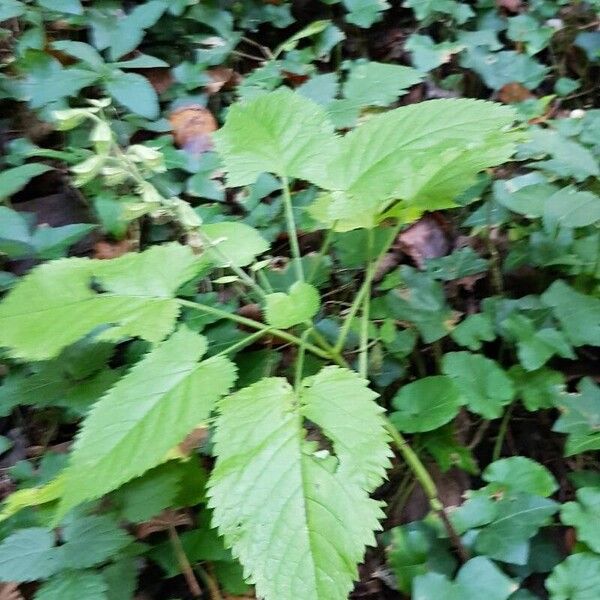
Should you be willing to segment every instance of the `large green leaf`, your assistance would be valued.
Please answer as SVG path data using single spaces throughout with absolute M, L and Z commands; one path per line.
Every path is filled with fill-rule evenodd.
M 561 509 L 561 519 L 564 524 L 576 527 L 578 540 L 585 543 L 589 548 L 600 554 L 600 488 L 587 487 L 577 490 L 577 502 L 568 502 L 563 505 Z
M 159 110 L 158 98 L 156 92 L 147 78 L 137 73 L 125 73 L 116 69 L 106 84 L 106 88 L 109 94 L 119 103 L 132 112 L 140 115 L 149 119 L 154 119 L 158 116 Z
M 317 182 L 323 178 L 327 157 L 331 155 L 336 145 L 336 138 L 331 124 L 320 106 L 286 88 L 282 88 L 277 91 L 262 95 L 246 103 L 237 103 L 230 108 L 225 124 L 214 136 L 217 148 L 223 159 L 229 186 L 251 185 L 262 172 L 269 172 L 284 177 L 292 177 Z
M 158 342 L 170 332 L 180 309 L 173 296 L 177 289 L 195 274 L 197 259 L 188 248 L 175 243 L 163 246 L 156 246 L 140 254 L 132 253 L 111 261 L 92 260 L 75 258 L 49 262 L 37 268 L 19 282 L 0 305 L 0 345 L 8 347 L 13 356 L 31 360 L 41 360 L 51 358 L 68 346 L 100 326 L 105 326 L 99 337 L 114 340 L 129 336 L 138 336 L 152 342 Z
M 542 465 L 528 458 L 521 456 L 515 456 L 498 460 L 490 464 L 484 471 L 482 475 L 483 480 L 489 483 L 496 483 L 507 489 L 517 492 L 524 492 L 545 497 L 549 496 L 557 490 L 558 484 L 550 472 Z
M 579 553 L 568 557 L 565 561 L 556 566 L 546 582 L 546 586 L 549 592 L 551 600 L 597 600 L 600 587 L 600 556 L 590 553 Z
M 214 249 L 206 249 L 205 254 L 215 265 L 221 267 L 236 266 L 240 267 L 248 265 L 254 261 L 258 255 L 265 253 L 269 250 L 269 244 L 256 229 L 244 223 L 236 222 L 221 222 L 202 225 L 200 230 L 214 245 Z
M 268 294 L 265 299 L 265 316 L 268 323 L 275 327 L 285 329 L 310 320 L 319 311 L 320 301 L 318 290 L 310 284 L 304 282 L 296 281 L 290 288 L 288 293 L 278 292 Z
M 216 400 L 228 391 L 235 379 L 235 367 L 226 357 L 215 357 L 197 363 L 206 350 L 206 339 L 186 329 L 182 328 L 148 354 L 93 407 L 76 440 L 68 468 L 65 472 L 65 486 L 59 511 L 62 515 L 70 508 L 86 500 L 97 498 L 166 460 L 169 451 L 184 439 L 187 434 L 207 419 Z
M 256 586 L 258 596 L 271 600 L 297 600 L 299 592 L 304 600 L 346 600 L 357 574 L 356 563 L 362 559 L 366 545 L 374 544 L 373 530 L 379 528 L 378 521 L 382 514 L 378 503 L 367 495 L 381 480 L 388 461 L 387 437 L 379 406 L 373 402 L 375 394 L 366 387 L 366 382 L 349 371 L 330 366 L 313 378 L 305 380 L 297 392 L 282 378 L 264 379 L 222 400 L 215 438 L 216 464 L 209 483 L 210 506 L 214 507 L 214 522 L 244 567 L 246 575 Z M 310 419 L 332 443 L 334 456 L 306 439 L 305 418 Z
M 371 119 L 344 137 L 340 144 L 340 151 L 329 164 L 327 176 L 320 186 L 335 191 L 341 191 L 371 208 L 376 213 L 392 200 L 402 200 L 421 209 L 443 208 L 453 206 L 453 198 L 471 184 L 479 171 L 506 161 L 513 152 L 512 136 L 502 131 L 515 120 L 512 109 L 495 104 L 476 100 L 465 99 L 461 100 L 435 100 L 402 107 Z

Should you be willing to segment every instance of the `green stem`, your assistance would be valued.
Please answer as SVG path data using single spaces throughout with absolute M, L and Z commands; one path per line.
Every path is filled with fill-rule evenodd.
M 266 329 L 264 330 L 260 330 L 238 342 L 233 344 L 224 350 L 214 356 L 220 356 L 224 355 L 229 354 L 250 345 L 271 331 L 271 329 Z
M 212 252 L 218 257 L 221 262 L 225 263 L 227 268 L 231 269 L 259 298 L 261 301 L 265 296 L 265 292 L 243 269 L 234 264 L 226 254 L 222 252 L 218 245 L 214 243 L 203 233 L 201 229 L 197 229 L 197 234 L 200 240 L 205 247 L 211 248 Z
M 296 358 L 295 372 L 294 383 L 294 389 L 297 395 L 299 392 L 302 378 L 306 348 L 306 340 L 308 336 L 311 332 L 312 328 L 308 328 L 302 333 L 301 338 L 301 343 L 299 347 L 298 354 Z
M 368 372 L 368 354 L 369 332 L 370 302 L 372 277 L 367 279 L 366 289 L 364 296 L 361 320 L 361 326 L 358 364 L 359 366 L 359 374 L 366 379 Z M 370 265 L 371 257 L 373 249 L 373 230 L 368 228 L 367 237 L 367 258 Z
M 293 212 L 293 208 L 288 178 L 286 177 L 281 177 L 287 231 L 296 274 L 297 281 L 305 281 L 301 258 L 296 227 Z
M 313 266 L 307 276 L 307 282 L 310 283 L 313 279 L 322 261 L 322 260 L 329 248 L 333 239 L 334 229 L 332 228 L 328 230 L 324 240 L 322 244 Z
M 402 223 L 398 223 L 392 230 L 392 234 L 380 252 L 375 261 L 372 261 L 368 267 L 366 276 L 353 302 L 342 326 L 339 337 L 333 349 L 339 354 L 343 348 L 350 329 L 351 325 L 366 294 L 370 292 L 372 280 L 375 274 L 377 265 L 383 256 L 389 250 L 402 226 Z
M 183 306 L 220 317 L 237 323 L 253 329 L 262 331 L 281 339 L 299 346 L 302 344 L 302 340 L 296 336 L 285 331 L 273 328 L 260 322 L 245 317 L 203 304 L 178 298 L 177 301 Z M 306 350 L 318 356 L 327 360 L 332 358 L 329 353 L 318 347 L 309 343 L 305 343 Z
M 443 524 L 450 539 L 463 563 L 469 560 L 469 553 L 462 543 L 460 538 L 449 519 L 444 506 L 439 497 L 436 485 L 422 462 L 402 435 L 390 421 L 386 419 L 386 428 L 395 445 L 402 455 L 407 464 L 420 484 L 427 498 L 432 509 L 439 517 Z
M 512 403 L 507 409 L 504 414 L 503 418 L 501 422 L 498 434 L 494 445 L 492 457 L 493 461 L 497 461 L 500 457 L 504 440 L 507 432 L 508 426 L 514 405 Z

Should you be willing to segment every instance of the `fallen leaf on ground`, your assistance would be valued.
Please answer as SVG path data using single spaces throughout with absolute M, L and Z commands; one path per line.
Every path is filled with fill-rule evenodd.
M 400 249 L 412 259 L 418 268 L 424 268 L 426 259 L 438 258 L 447 254 L 450 249 L 450 244 L 445 229 L 445 223 L 439 218 L 433 215 L 426 215 L 401 233 L 398 238 L 398 245 Z
M 192 154 L 199 154 L 211 150 L 213 146 L 212 134 L 217 128 L 217 121 L 211 112 L 203 106 L 194 104 L 180 108 L 172 112 L 169 116 L 169 120 L 173 129 L 174 140 L 177 145 Z

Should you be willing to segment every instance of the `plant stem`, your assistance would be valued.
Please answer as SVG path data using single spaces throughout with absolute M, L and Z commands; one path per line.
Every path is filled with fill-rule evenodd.
M 320 265 L 322 260 L 330 246 L 333 239 L 334 228 L 330 228 L 327 232 L 315 261 L 314 265 L 311 269 L 307 276 L 307 282 L 311 282 L 315 275 Z
M 183 574 L 191 594 L 196 598 L 201 597 L 202 595 L 202 591 L 189 561 L 175 527 L 171 524 L 168 528 L 169 537 L 173 550 Z
M 366 288 L 364 296 L 361 319 L 361 326 L 358 364 L 359 366 L 359 374 L 366 379 L 368 372 L 368 353 L 369 331 L 370 303 L 371 288 L 372 276 L 366 280 Z M 371 257 L 373 249 L 373 229 L 367 229 L 367 259 L 371 267 L 376 267 L 376 264 L 371 266 Z
M 208 590 L 211 600 L 223 600 L 220 590 L 213 576 L 205 569 L 200 565 L 196 565 L 196 570 L 201 579 Z
M 508 426 L 514 405 L 512 403 L 507 409 L 504 414 L 500 426 L 499 430 L 498 435 L 495 442 L 492 456 L 493 462 L 499 459 L 501 454 L 503 443 L 507 432 Z
M 303 282 L 305 278 L 303 270 L 296 227 L 293 212 L 293 208 L 288 178 L 283 176 L 281 179 L 282 185 L 287 231 L 296 274 L 297 281 Z
M 370 292 L 372 279 L 374 277 L 377 265 L 382 257 L 387 252 L 394 241 L 403 223 L 398 223 L 393 229 L 392 234 L 375 260 L 368 266 L 366 276 L 352 304 L 343 324 L 339 337 L 334 347 L 335 352 L 339 353 L 342 349 L 349 333 L 352 322 L 367 292 Z
M 215 357 L 225 355 L 243 348 L 251 344 L 255 341 L 259 339 L 271 331 L 269 328 L 264 330 L 260 330 L 238 342 L 233 344 L 224 350 L 215 355 Z
M 427 498 L 432 509 L 438 516 L 442 522 L 450 539 L 458 554 L 460 559 L 463 563 L 469 560 L 470 556 L 468 551 L 461 542 L 460 538 L 449 519 L 444 506 L 439 497 L 436 485 L 422 462 L 402 435 L 390 421 L 386 419 L 386 428 L 395 445 L 420 484 Z
M 278 338 L 294 344 L 298 346 L 302 344 L 302 340 L 296 336 L 285 331 L 273 328 L 260 322 L 245 317 L 203 304 L 178 298 L 177 301 L 183 306 L 217 316 L 240 324 L 253 329 L 262 331 Z M 330 359 L 332 358 L 328 352 L 310 343 L 305 343 L 306 350 L 325 359 Z
M 235 265 L 227 255 L 221 251 L 219 247 L 203 233 L 201 229 L 198 229 L 196 233 L 204 246 L 210 248 L 213 253 L 224 263 L 226 263 L 226 268 L 230 269 L 262 300 L 265 295 L 264 291 L 242 268 Z
M 302 379 L 306 347 L 306 339 L 311 332 L 312 328 L 308 328 L 302 333 L 301 338 L 301 344 L 299 347 L 298 354 L 296 358 L 295 372 L 294 383 L 294 389 L 297 395 L 299 392 Z

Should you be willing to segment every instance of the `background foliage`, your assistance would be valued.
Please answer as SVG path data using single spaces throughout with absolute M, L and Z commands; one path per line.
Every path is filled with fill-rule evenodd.
M 0 598 L 119 600 L 149 598 L 386 599 L 596 600 L 600 583 L 600 396 L 597 365 L 600 340 L 600 222 L 598 81 L 600 56 L 599 3 L 594 0 L 263 1 L 259 0 L 3 0 L 0 4 L 0 292 L 1 461 Z

